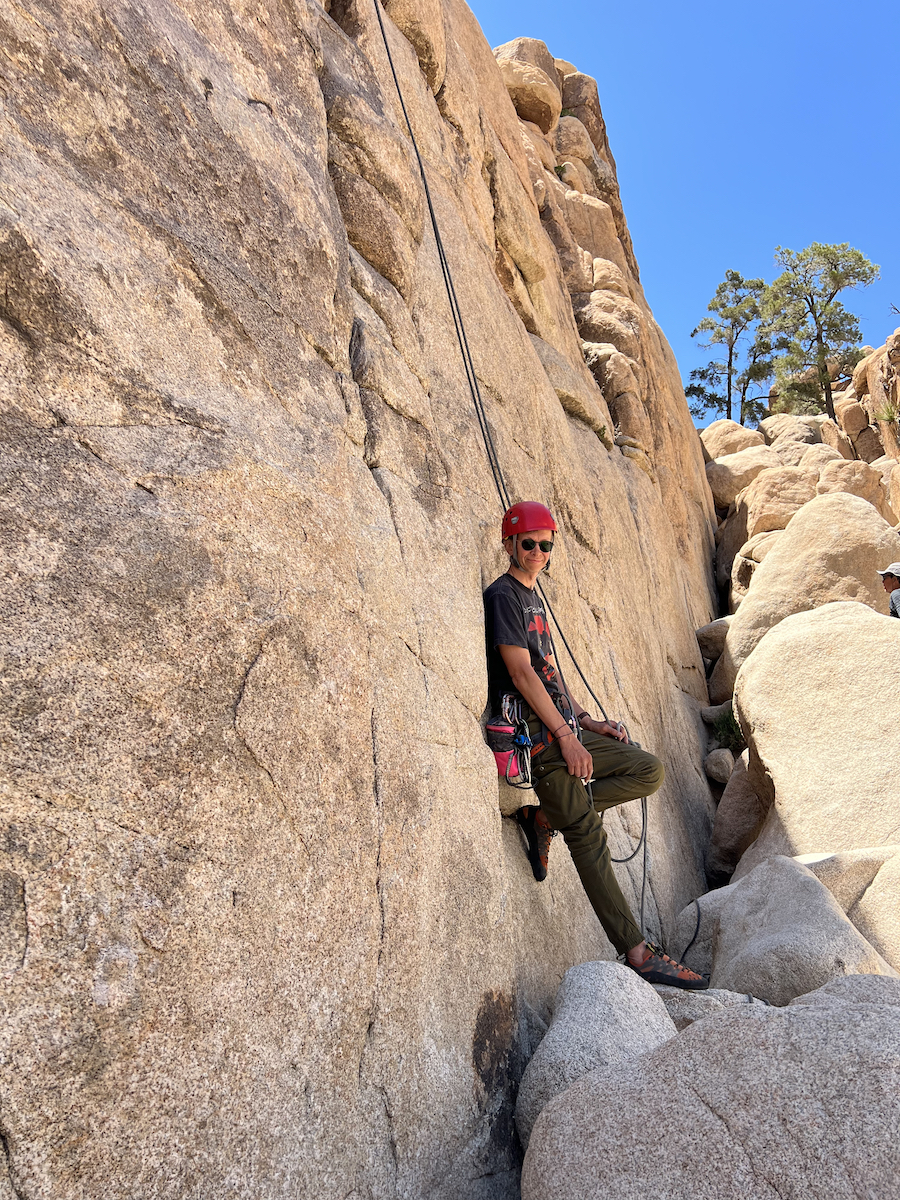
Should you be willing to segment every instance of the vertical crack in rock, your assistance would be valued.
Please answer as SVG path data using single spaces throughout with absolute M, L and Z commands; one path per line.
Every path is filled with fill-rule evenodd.
M 240 710 L 244 700 L 246 689 L 250 675 L 262 656 L 265 647 L 271 636 L 271 631 L 267 631 L 262 637 L 255 654 L 244 673 L 232 711 L 233 715 L 232 726 L 237 737 L 252 761 L 268 780 L 281 806 L 283 815 L 288 816 L 288 807 L 286 801 L 271 772 L 261 759 L 240 727 Z M 302 834 L 295 828 L 294 833 L 309 856 L 309 848 Z
M 4 1166 L 4 1170 L 11 1193 L 15 1200 L 26 1200 L 23 1194 L 16 1185 L 13 1176 L 12 1163 L 8 1137 L 5 1129 L 0 1125 L 0 1152 L 2 1155 Z

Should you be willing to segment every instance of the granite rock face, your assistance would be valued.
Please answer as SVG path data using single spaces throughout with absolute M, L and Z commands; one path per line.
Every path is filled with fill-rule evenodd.
M 552 885 L 534 884 L 514 825 L 499 816 L 496 773 L 479 728 L 486 702 L 481 589 L 505 568 L 498 540 L 499 506 L 469 399 L 417 167 L 371 5 L 195 3 L 82 7 L 2 5 L 5 207 L 0 208 L 0 391 L 5 489 L 2 905 L 4 1186 L 22 1196 L 372 1197 L 502 1197 L 516 1189 L 511 1096 L 560 978 L 573 963 L 611 956 L 564 853 L 554 858 Z M 548 590 L 579 658 L 613 713 L 667 762 L 667 784 L 651 802 L 649 926 L 664 933 L 700 885 L 710 811 L 697 709 L 708 701 L 694 629 L 711 620 L 712 502 L 675 362 L 642 294 L 594 81 L 559 68 L 511 86 L 461 0 L 390 1 L 385 25 L 439 218 L 495 443 L 513 495 L 547 501 L 562 525 Z M 569 190 L 557 175 L 553 88 L 587 134 L 567 122 L 563 148 L 586 190 Z M 615 854 L 630 849 L 640 827 L 636 804 L 606 821 Z M 626 895 L 637 899 L 640 861 L 621 871 Z M 513 103 L 546 100 L 522 121 Z M 589 368 L 582 342 L 600 346 Z

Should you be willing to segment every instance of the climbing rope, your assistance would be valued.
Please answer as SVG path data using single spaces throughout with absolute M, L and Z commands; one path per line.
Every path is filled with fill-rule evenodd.
M 442 239 L 421 153 L 413 130 L 392 55 L 381 10 L 381 0 L 373 0 L 374 7 L 391 73 L 419 170 L 446 291 L 472 402 L 475 409 L 493 479 L 503 510 L 508 510 L 512 503 L 489 424 L 487 413 L 481 393 L 451 270 Z M 640 925 L 643 933 L 645 900 L 648 869 L 647 823 L 647 797 L 641 798 L 642 824 L 640 837 L 634 851 L 625 858 L 612 858 L 613 863 L 629 863 L 643 849 L 643 872 L 640 907 Z M 537 589 L 548 613 L 579 676 L 605 721 L 609 720 L 605 709 L 583 673 L 539 579 Z M 552 631 L 548 628 L 551 646 L 564 691 L 568 690 L 556 650 Z M 587 784 L 588 799 L 593 808 L 592 788 Z M 580 728 L 576 732 L 580 740 Z

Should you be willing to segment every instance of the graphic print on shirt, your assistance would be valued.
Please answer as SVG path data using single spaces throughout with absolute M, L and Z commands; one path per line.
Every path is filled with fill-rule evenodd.
M 543 661 L 539 671 L 547 685 L 554 683 L 557 679 L 557 672 L 547 660 L 545 638 L 549 641 L 549 627 L 542 612 L 536 612 L 528 626 L 528 631 L 538 633 L 541 657 Z

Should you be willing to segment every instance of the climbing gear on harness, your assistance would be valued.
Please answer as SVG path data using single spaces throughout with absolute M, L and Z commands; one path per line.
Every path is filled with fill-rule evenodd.
M 539 882 L 545 880 L 548 872 L 548 863 L 551 840 L 558 833 L 551 828 L 541 808 L 536 806 L 524 806 L 516 812 L 516 818 L 525 835 L 528 846 L 528 856 L 535 879 Z
M 534 752 L 526 715 L 528 710 L 521 698 L 511 692 L 502 697 L 500 715 L 488 721 L 486 728 L 487 743 L 494 753 L 499 775 L 511 786 L 523 789 L 530 789 L 532 785 L 531 760 Z
M 523 501 L 512 505 L 504 515 L 501 528 L 502 538 L 504 540 L 517 534 L 525 534 L 539 530 L 548 529 L 553 532 L 557 532 L 557 524 L 550 510 L 542 504 L 534 501 Z M 534 547 L 523 547 L 528 550 Z
M 545 507 L 529 501 L 513 503 L 505 481 L 482 397 L 451 270 L 442 239 L 424 165 L 399 82 L 381 10 L 381 0 L 374 0 L 374 7 L 390 69 L 419 170 L 443 278 L 469 390 L 476 414 L 493 480 L 502 506 L 506 510 L 504 520 L 519 506 L 533 505 L 537 508 Z M 609 719 L 605 709 L 588 682 L 572 650 L 540 582 L 536 581 L 536 588 L 578 674 L 605 720 Z M 642 831 L 635 851 L 628 859 L 615 861 L 630 861 L 643 846 L 644 851 L 641 902 L 641 925 L 643 929 L 644 901 L 647 879 L 647 800 L 642 798 Z M 557 532 L 557 525 L 548 509 L 543 509 L 550 522 L 546 525 L 533 525 L 523 533 L 545 528 Z M 552 651 L 564 690 L 565 681 L 556 651 L 552 632 L 548 629 Z
M 625 964 L 651 984 L 663 984 L 687 990 L 706 990 L 709 986 L 709 979 L 695 972 L 668 956 L 661 947 L 648 941 L 646 957 L 639 966 L 634 966 L 625 956 Z

